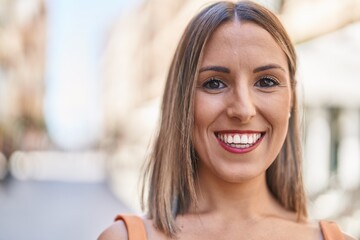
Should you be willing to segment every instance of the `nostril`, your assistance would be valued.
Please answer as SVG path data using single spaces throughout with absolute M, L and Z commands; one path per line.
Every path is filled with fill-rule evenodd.
M 236 118 L 242 121 L 247 121 L 249 120 L 256 115 L 256 109 L 253 107 L 243 107 L 239 106 L 237 107 L 229 107 L 227 111 L 228 116 L 231 118 Z
M 227 113 L 229 117 L 233 118 L 237 118 L 241 120 L 242 121 L 247 121 L 256 115 L 256 108 L 249 94 L 249 93 L 243 91 L 240 93 L 241 92 L 234 94 L 234 98 L 228 100 L 230 100 L 227 110 Z

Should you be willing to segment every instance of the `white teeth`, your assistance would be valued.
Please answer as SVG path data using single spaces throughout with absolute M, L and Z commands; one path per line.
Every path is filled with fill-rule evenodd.
M 248 143 L 248 136 L 244 134 L 242 135 L 241 136 L 241 143 L 244 144 Z
M 247 148 L 251 146 L 250 144 L 230 144 L 231 147 L 236 148 L 241 148 L 242 149 L 243 148 Z
M 240 148 L 246 148 L 257 142 L 261 136 L 261 133 L 256 133 L 252 134 L 218 134 L 218 138 L 225 143 L 233 147 Z
M 233 140 L 234 143 L 239 144 L 240 142 L 240 136 L 237 134 L 235 134 Z
M 250 144 L 254 143 L 253 138 L 253 136 L 254 134 L 250 135 L 249 134 L 248 141 L 249 145 Z

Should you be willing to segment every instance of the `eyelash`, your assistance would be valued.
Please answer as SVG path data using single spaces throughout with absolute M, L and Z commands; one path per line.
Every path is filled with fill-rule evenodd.
M 222 81 L 216 78 L 210 78 L 209 80 L 205 81 L 202 85 L 203 88 L 210 90 L 216 90 L 225 88 L 227 85 Z M 222 87 L 211 87 L 208 85 L 212 83 L 216 83 L 220 86 Z
M 261 88 L 270 88 L 275 87 L 280 85 L 279 81 L 274 77 L 272 76 L 262 76 L 255 84 L 255 86 Z M 217 90 L 225 88 L 227 85 L 222 81 L 216 78 L 210 78 L 209 80 L 205 81 L 202 85 L 202 87 L 208 90 Z M 259 85 L 265 80 L 271 80 L 271 84 L 273 85 L 263 86 Z M 208 85 L 212 83 L 216 83 L 218 85 L 215 87 L 211 87 Z
M 262 88 L 268 88 L 275 87 L 280 85 L 279 81 L 274 77 L 270 76 L 263 76 L 265 77 L 261 77 L 255 84 L 255 86 Z M 273 85 L 269 86 L 262 86 L 258 85 L 264 80 L 271 80 L 271 81 Z

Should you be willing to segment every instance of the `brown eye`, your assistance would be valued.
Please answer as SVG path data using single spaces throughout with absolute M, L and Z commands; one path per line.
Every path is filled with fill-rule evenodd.
M 226 87 L 226 86 L 221 80 L 215 79 L 211 79 L 207 81 L 203 84 L 204 89 L 205 88 L 211 90 L 222 89 Z
M 262 88 L 269 88 L 274 87 L 279 85 L 279 83 L 275 78 L 269 77 L 264 77 L 262 78 L 256 82 L 255 86 Z

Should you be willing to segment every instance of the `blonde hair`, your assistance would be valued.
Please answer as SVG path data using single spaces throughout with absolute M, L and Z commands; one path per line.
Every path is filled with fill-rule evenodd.
M 298 110 L 295 90 L 296 84 L 295 76 L 296 70 L 296 55 L 288 35 L 280 22 L 274 14 L 265 8 L 253 2 L 243 1 L 235 3 L 225 1 L 212 4 L 204 9 L 192 19 L 186 28 L 176 50 L 169 70 L 162 102 L 161 115 L 159 127 L 152 152 L 148 160 L 145 171 L 142 198 L 143 207 L 147 206 L 148 216 L 153 220 L 156 227 L 169 236 L 175 236 L 177 229 L 175 219 L 178 214 L 186 213 L 191 205 L 196 204 L 195 179 L 197 172 L 196 164 L 197 159 L 192 140 L 192 134 L 194 126 L 194 100 L 196 81 L 203 50 L 206 43 L 212 34 L 221 24 L 232 20 L 253 22 L 268 31 L 284 52 L 287 58 L 292 88 L 292 108 L 288 131 L 285 141 L 279 154 L 267 171 L 266 176 L 269 189 L 283 207 L 296 213 L 299 220 L 307 216 L 306 203 L 302 180 L 301 163 L 302 158 L 298 119 Z M 148 188 L 144 187 L 148 182 Z

